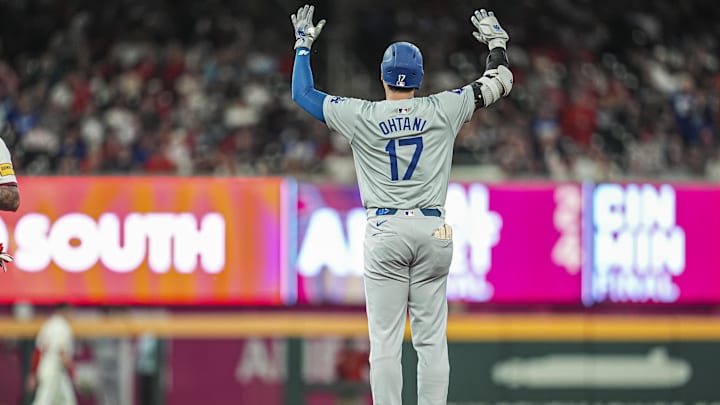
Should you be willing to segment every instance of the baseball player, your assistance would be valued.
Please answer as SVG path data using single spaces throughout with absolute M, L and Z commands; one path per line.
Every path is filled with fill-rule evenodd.
M 71 378 L 74 368 L 73 359 L 73 336 L 69 321 L 71 309 L 67 304 L 60 304 L 54 313 L 43 325 L 36 339 L 36 348 L 33 358 L 33 371 L 28 380 L 28 388 L 32 390 L 36 389 L 33 405 L 76 405 L 76 400 Z
M 19 193 L 16 179 L 9 151 L 3 139 L 0 137 L 0 210 L 5 211 L 16 211 L 19 206 Z M 0 265 L 5 273 L 6 269 L 5 262 L 13 262 L 12 256 L 4 252 L 4 246 L 0 242 Z
M 446 283 L 452 256 L 452 230 L 444 221 L 444 209 L 455 137 L 463 123 L 470 120 L 475 110 L 489 106 L 510 93 L 513 83 L 505 48 L 509 38 L 492 12 L 476 11 L 470 20 L 476 29 L 475 38 L 490 48 L 484 74 L 477 80 L 461 88 L 424 97 L 415 97 L 415 91 L 420 88 L 423 76 L 423 62 L 421 52 L 415 45 L 405 42 L 392 43 L 385 51 L 380 66 L 380 77 L 387 99 L 376 102 L 328 95 L 315 89 L 309 60 L 311 47 L 325 26 L 325 19 L 313 24 L 314 7 L 307 5 L 291 16 L 296 38 L 292 88 L 293 100 L 309 113 L 348 139 L 352 148 L 362 202 L 368 213 L 364 246 L 364 272 L 366 303 L 370 340 L 370 381 L 374 403 L 381 405 L 401 405 L 401 349 L 407 312 L 409 311 L 413 345 L 418 355 L 418 405 L 445 404 L 447 400 L 449 369 L 446 335 L 447 313 Z

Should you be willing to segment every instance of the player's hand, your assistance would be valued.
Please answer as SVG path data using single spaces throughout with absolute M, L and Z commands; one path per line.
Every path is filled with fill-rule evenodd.
M 306 5 L 297 10 L 297 14 L 291 14 L 291 20 L 293 24 L 296 40 L 294 48 L 304 47 L 311 48 L 312 44 L 321 32 L 326 22 L 325 19 L 320 20 L 316 26 L 313 23 L 314 6 L 310 5 Z
M 505 49 L 509 36 L 505 30 L 501 27 L 497 19 L 492 11 L 487 12 L 486 9 L 476 10 L 470 20 L 477 30 L 476 32 L 473 32 L 473 36 L 480 42 L 487 45 L 490 50 L 499 47 Z
M 5 273 L 7 271 L 6 264 L 14 261 L 14 258 L 10 255 L 9 254 L 4 252 L 4 247 L 2 243 L 0 243 L 0 265 Z

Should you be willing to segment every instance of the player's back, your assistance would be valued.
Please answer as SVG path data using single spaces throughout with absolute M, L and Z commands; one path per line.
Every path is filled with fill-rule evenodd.
M 454 140 L 461 125 L 470 118 L 474 109 L 473 95 L 462 89 L 403 100 L 388 100 L 373 102 L 364 100 L 330 97 L 326 99 L 324 109 L 326 121 L 331 128 L 336 130 L 351 141 L 359 186 L 364 206 L 368 208 L 397 208 L 401 209 L 442 207 L 445 202 L 451 166 Z

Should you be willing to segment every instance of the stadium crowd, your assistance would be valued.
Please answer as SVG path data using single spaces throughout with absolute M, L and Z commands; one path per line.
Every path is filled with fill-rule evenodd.
M 290 102 L 290 82 L 293 58 L 290 14 L 300 5 L 292 2 L 128 0 L 105 2 L 86 0 L 7 0 L 0 3 L 0 128 L 14 156 L 17 172 L 24 174 L 73 174 L 288 175 L 344 181 L 353 181 L 352 155 L 346 142 Z M 720 103 L 720 45 L 720 4 L 712 0 L 593 2 L 589 0 L 488 2 L 510 35 L 509 54 L 516 83 L 510 98 L 478 114 L 462 130 L 456 142 L 455 168 L 478 179 L 545 178 L 556 180 L 613 180 L 631 178 L 720 179 Z M 428 1 L 366 2 L 319 1 L 317 15 L 329 21 L 314 50 L 313 63 L 318 88 L 345 96 L 381 98 L 378 65 L 385 46 L 395 40 L 411 40 L 424 52 L 426 75 L 420 95 L 462 86 L 482 74 L 486 50 L 472 39 L 468 3 Z

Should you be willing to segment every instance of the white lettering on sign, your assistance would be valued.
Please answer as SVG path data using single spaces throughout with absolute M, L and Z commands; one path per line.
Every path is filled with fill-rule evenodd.
M 594 268 L 592 280 L 592 299 L 597 302 L 675 302 L 681 293 L 672 278 L 683 273 L 685 268 L 685 231 L 676 224 L 676 191 L 669 185 L 663 185 L 658 188 L 650 184 L 634 185 L 603 184 L 596 187 L 593 197 L 594 251 Z
M 235 369 L 235 381 L 245 384 L 257 381 L 264 383 L 279 383 L 284 382 L 287 374 L 286 366 L 287 364 L 287 350 L 286 341 L 279 339 L 273 339 L 268 342 L 262 339 L 256 338 L 250 338 L 245 341 L 243 349 Z
M 363 273 L 363 242 L 365 226 L 367 219 L 366 211 L 361 208 L 352 209 L 346 217 L 344 226 L 339 213 L 331 208 L 324 207 L 314 211 L 311 217 L 298 255 L 297 264 L 299 271 L 303 276 L 310 277 L 317 276 L 324 267 L 335 275 L 342 276 L 355 275 L 360 277 Z
M 15 250 L 15 267 L 26 272 L 43 272 L 52 262 L 67 272 L 78 273 L 86 271 L 100 263 L 108 270 L 119 273 L 133 272 L 146 260 L 151 271 L 158 274 L 166 273 L 172 268 L 183 274 L 193 273 L 198 267 L 207 273 L 216 274 L 224 270 L 226 241 L 225 220 L 219 213 L 207 213 L 199 222 L 193 213 L 131 213 L 122 220 L 115 213 L 104 213 L 96 220 L 86 214 L 72 213 L 63 215 L 53 222 L 45 214 L 31 213 L 21 217 L 14 228 Z M 7 239 L 7 229 L 4 222 L 0 228 L 0 237 Z
M 489 210 L 489 194 L 487 188 L 481 184 L 473 183 L 466 189 L 460 184 L 449 184 L 446 203 L 446 222 L 453 227 L 453 242 L 454 246 L 453 257 L 447 286 L 448 298 L 453 299 L 466 299 L 472 301 L 483 302 L 491 299 L 493 292 L 493 286 L 486 281 L 486 276 L 492 265 L 492 248 L 500 241 L 500 231 L 502 227 L 502 217 L 496 212 Z
M 492 286 L 485 280 L 492 263 L 491 249 L 499 242 L 502 219 L 497 212 L 490 211 L 487 187 L 481 184 L 473 184 L 466 188 L 458 184 L 449 184 L 446 204 L 447 214 L 446 220 L 453 228 L 454 252 L 448 283 L 448 297 L 452 299 L 466 299 L 474 301 L 488 301 L 492 295 Z M 323 269 L 336 276 L 363 276 L 363 244 L 367 215 L 363 208 L 352 209 L 344 219 L 336 209 L 324 207 L 314 211 L 308 221 L 307 229 L 301 243 L 297 261 L 297 267 L 300 274 L 306 277 L 316 277 Z

